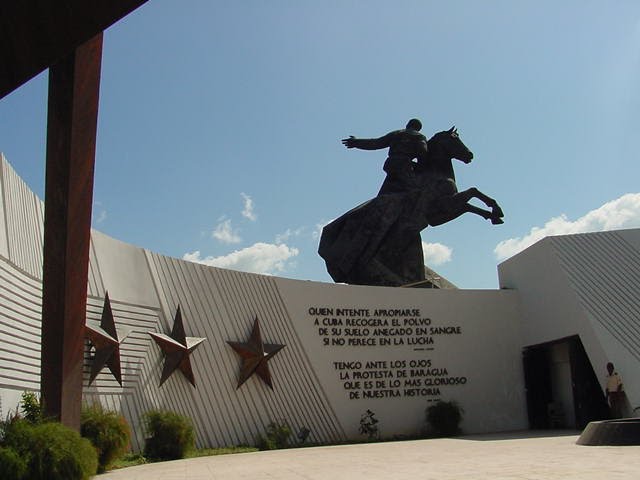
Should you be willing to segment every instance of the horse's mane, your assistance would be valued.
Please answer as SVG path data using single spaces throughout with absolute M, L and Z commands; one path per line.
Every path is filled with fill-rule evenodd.
M 453 131 L 454 130 L 443 130 L 445 131 L 440 131 L 436 133 L 426 141 L 429 146 L 429 143 L 436 141 L 442 136 L 443 136 L 446 134 L 450 135 Z

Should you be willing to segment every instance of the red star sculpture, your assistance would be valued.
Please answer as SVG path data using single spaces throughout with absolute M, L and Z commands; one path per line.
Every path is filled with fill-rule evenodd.
M 159 387 L 171 376 L 176 369 L 180 370 L 191 384 L 195 387 L 195 380 L 190 361 L 190 354 L 207 338 L 186 337 L 183 324 L 180 306 L 178 306 L 175 317 L 172 331 L 170 336 L 153 332 L 148 332 L 159 346 L 164 354 L 165 360 L 160 382 Z
M 237 387 L 238 388 L 255 373 L 273 390 L 272 380 L 268 366 L 268 361 L 280 351 L 286 345 L 270 344 L 264 344 L 262 338 L 258 318 L 256 317 L 254 323 L 252 332 L 249 340 L 245 343 L 226 341 L 242 359 L 239 381 Z
M 108 292 L 105 295 L 104 304 L 99 328 L 89 325 L 85 325 L 85 334 L 95 349 L 95 354 L 92 361 L 89 385 L 93 382 L 105 365 L 107 366 L 117 381 L 122 387 L 122 380 L 120 358 L 120 345 L 129 334 L 131 330 L 124 332 L 120 337 L 116 329 Z

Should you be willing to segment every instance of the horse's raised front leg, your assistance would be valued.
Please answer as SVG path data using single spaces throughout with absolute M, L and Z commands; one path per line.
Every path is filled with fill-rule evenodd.
M 499 224 L 503 223 L 502 219 L 498 217 L 491 211 L 483 209 L 467 203 L 453 202 L 450 203 L 445 201 L 444 208 L 442 212 L 431 216 L 429 224 L 432 226 L 438 226 L 448 222 L 457 218 L 465 213 L 473 213 L 482 217 L 485 219 L 491 220 L 493 224 Z M 446 208 L 454 206 L 455 204 L 455 208 Z
M 504 214 L 501 208 L 498 204 L 496 200 L 490 197 L 474 187 L 471 188 L 462 193 L 468 193 L 471 197 L 469 199 L 474 197 L 477 198 L 487 205 L 487 206 L 492 208 L 492 213 L 494 217 L 499 218 L 503 217 Z M 503 223 L 502 221 L 498 223 Z
M 492 224 L 500 224 L 504 223 L 502 219 L 503 214 L 498 204 L 494 200 L 478 191 L 476 188 L 471 188 L 451 196 L 442 198 L 438 200 L 439 206 L 438 213 L 430 215 L 428 223 L 432 226 L 437 226 L 448 222 L 460 216 L 465 213 L 473 213 L 486 219 L 491 220 Z M 493 209 L 490 211 L 467 203 L 473 198 L 479 198 Z
M 489 211 L 475 206 L 467 203 L 466 207 L 468 212 L 477 214 L 488 220 L 491 220 L 491 223 L 495 225 L 499 224 L 503 224 L 504 222 L 501 217 L 503 212 L 500 209 L 500 216 L 497 215 L 496 210 Z M 498 205 L 498 209 L 500 208 Z

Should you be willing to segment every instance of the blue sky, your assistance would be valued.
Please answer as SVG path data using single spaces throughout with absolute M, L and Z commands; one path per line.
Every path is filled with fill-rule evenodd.
M 331 281 L 317 252 L 318 227 L 375 195 L 384 177 L 385 152 L 346 150 L 339 141 L 346 136 L 374 137 L 403 126 L 411 116 L 422 119 L 427 136 L 456 124 L 463 141 L 476 155 L 471 165 L 455 164 L 459 190 L 474 186 L 497 199 L 505 210 L 505 224 L 497 227 L 471 214 L 445 225 L 423 231 L 430 266 L 462 288 L 496 288 L 498 263 L 544 235 L 640 226 L 640 171 L 637 143 L 640 119 L 640 1 L 397 1 L 325 1 L 287 0 L 230 2 L 152 0 L 105 32 L 97 144 L 93 227 L 113 237 L 170 256 L 293 278 Z M 0 101 L 0 150 L 36 193 L 43 195 L 45 157 L 47 76 L 45 72 Z

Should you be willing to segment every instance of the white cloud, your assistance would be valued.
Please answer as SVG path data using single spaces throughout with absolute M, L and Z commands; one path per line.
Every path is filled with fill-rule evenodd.
M 95 221 L 96 224 L 100 224 L 106 220 L 107 216 L 107 214 L 106 210 L 102 209 L 103 210 L 100 210 Z
M 107 217 L 107 212 L 100 201 L 95 201 L 92 214 L 93 218 L 93 224 L 98 225 L 105 221 Z
M 252 221 L 257 221 L 257 216 L 254 211 L 254 204 L 252 198 L 245 193 L 241 192 L 241 196 L 243 197 L 244 203 L 244 207 L 242 211 L 242 216 Z
M 423 241 L 422 244 L 425 264 L 429 266 L 439 266 L 452 260 L 452 248 L 439 243 L 427 243 Z
M 304 231 L 306 227 L 300 227 L 294 230 L 288 229 L 282 233 L 276 235 L 275 242 L 276 244 L 280 244 L 285 242 L 292 237 L 299 237 Z
M 241 243 L 241 238 L 236 231 L 232 227 L 230 218 L 220 222 L 212 233 L 212 237 L 224 243 L 230 244 L 237 243 Z
M 217 257 L 209 256 L 202 259 L 200 251 L 197 251 L 183 255 L 183 259 L 189 261 L 229 269 L 262 274 L 272 274 L 284 271 L 287 267 L 292 265 L 287 261 L 299 254 L 299 250 L 288 246 L 284 244 L 277 245 L 264 243 L 255 243 L 254 245 L 240 250 L 235 251 L 227 255 Z
M 505 259 L 514 255 L 547 236 L 603 231 L 624 228 L 640 227 L 640 193 L 630 193 L 607 203 L 574 221 L 569 220 L 564 214 L 551 219 L 542 227 L 533 227 L 527 235 L 501 241 L 495 248 L 494 252 L 498 260 Z

